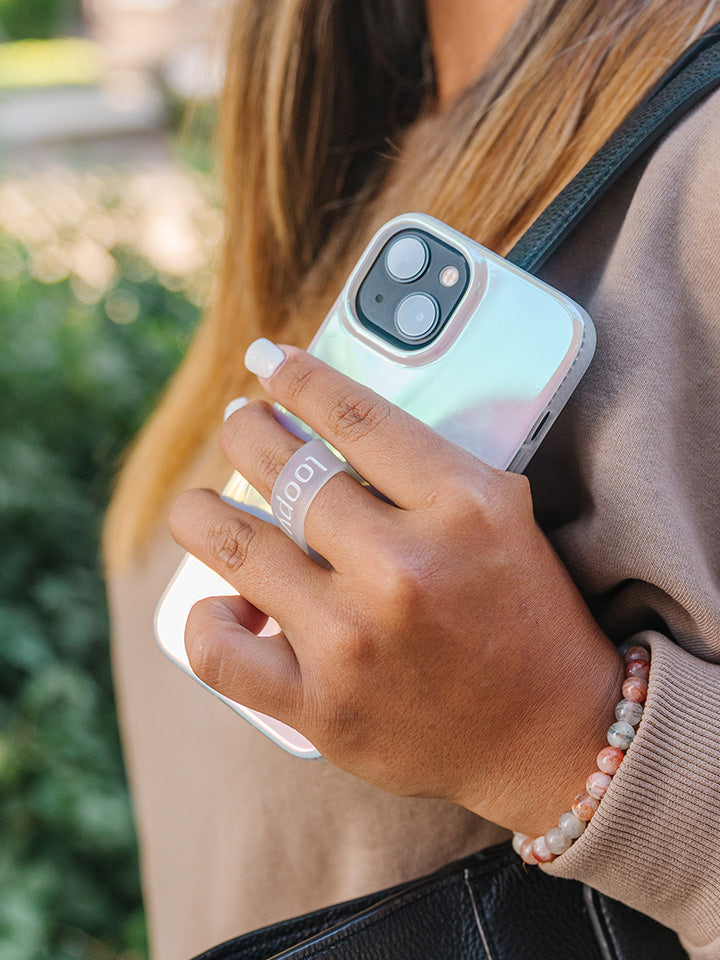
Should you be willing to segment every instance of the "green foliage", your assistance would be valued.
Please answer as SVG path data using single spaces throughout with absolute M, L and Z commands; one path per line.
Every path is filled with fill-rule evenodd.
M 101 76 L 102 60 L 100 48 L 94 42 L 82 38 L 65 37 L 47 40 L 27 39 L 0 44 L 0 89 L 65 85 L 86 85 L 98 82 Z
M 81 0 L 0 0 L 0 39 L 48 38 L 60 32 L 68 32 L 77 27 L 81 16 Z
M 146 954 L 134 835 L 118 740 L 109 664 L 107 615 L 98 559 L 99 529 L 117 458 L 147 412 L 184 351 L 199 311 L 182 293 L 165 287 L 148 263 L 129 249 L 112 249 L 117 266 L 113 286 L 94 302 L 78 300 L 72 278 L 47 284 L 31 277 L 31 255 L 18 241 L 0 231 L 0 536 L 4 557 L 0 569 L 0 960 L 137 960 Z

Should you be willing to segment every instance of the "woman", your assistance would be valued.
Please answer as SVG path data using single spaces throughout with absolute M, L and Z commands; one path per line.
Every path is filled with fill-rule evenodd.
M 306 345 L 373 230 L 392 215 L 412 209 L 430 213 L 504 254 L 692 41 L 720 17 L 720 4 L 671 0 L 531 0 L 527 4 L 464 0 L 405 3 L 239 3 L 237 7 L 222 119 L 228 228 L 217 298 L 171 388 L 128 458 L 109 514 L 106 541 L 119 704 L 137 813 L 154 956 L 159 960 L 191 954 L 250 928 L 405 879 L 508 836 L 507 829 L 544 834 L 583 783 L 618 697 L 621 664 L 613 647 L 642 632 L 653 651 L 648 705 L 632 750 L 584 837 L 543 870 L 584 880 L 677 930 L 693 958 L 720 956 L 717 757 L 720 729 L 720 600 L 716 516 L 718 339 L 716 321 L 719 96 L 706 99 L 628 174 L 547 265 L 542 277 L 585 305 L 598 327 L 598 352 L 589 372 L 528 470 L 530 485 L 453 454 L 391 408 L 373 418 L 373 400 L 287 344 Z M 260 393 L 240 359 L 260 334 L 285 344 L 262 388 L 352 451 L 352 461 L 405 511 L 343 491 L 355 550 L 342 555 L 338 505 L 344 477 L 324 489 L 307 520 L 315 537 L 336 555 L 344 592 L 332 594 L 293 545 L 252 526 L 253 549 L 225 552 L 215 535 L 233 522 L 209 491 L 186 494 L 173 510 L 173 533 L 182 544 L 221 569 L 264 612 L 275 613 L 296 647 L 282 637 L 258 650 L 251 637 L 264 618 L 245 601 L 200 608 L 187 637 L 198 672 L 224 692 L 298 725 L 329 758 L 375 787 L 330 764 L 305 764 L 281 753 L 162 659 L 150 636 L 151 611 L 181 554 L 163 528 L 175 495 L 187 487 L 222 485 L 230 467 L 217 446 L 223 407 L 237 393 Z M 232 414 L 222 436 L 227 459 L 265 492 L 293 444 L 258 403 Z M 441 479 L 435 490 L 417 487 L 411 468 L 420 454 Z

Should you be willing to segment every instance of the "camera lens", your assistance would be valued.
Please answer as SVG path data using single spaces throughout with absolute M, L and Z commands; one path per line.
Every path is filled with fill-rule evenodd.
M 435 299 L 425 294 L 410 294 L 399 303 L 395 316 L 395 322 L 398 329 L 407 339 L 416 340 L 421 339 L 430 334 L 436 324 L 439 314 L 439 309 Z
M 386 253 L 385 262 L 388 273 L 393 279 L 403 282 L 409 282 L 420 276 L 426 268 L 429 257 L 428 247 L 424 241 L 412 235 L 403 235 L 392 243 Z

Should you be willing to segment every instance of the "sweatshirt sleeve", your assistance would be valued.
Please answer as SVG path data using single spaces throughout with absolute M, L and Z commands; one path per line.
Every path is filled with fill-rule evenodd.
M 636 637 L 652 646 L 648 695 L 642 720 L 625 759 L 582 838 L 544 869 L 550 875 L 578 880 L 676 930 L 692 960 L 720 960 L 720 228 L 720 91 L 714 92 L 671 129 L 651 155 L 632 169 L 573 235 L 572 245 L 550 262 L 545 278 L 584 304 L 598 329 L 598 352 L 569 407 L 572 414 L 540 451 L 535 476 L 543 525 L 604 631 L 618 644 Z
M 649 631 L 637 635 L 637 641 L 650 644 L 652 654 L 650 679 L 644 715 L 624 761 L 583 836 L 567 852 L 542 869 L 551 875 L 579 880 L 675 929 L 694 960 L 716 960 L 720 955 L 720 666 L 697 659 L 661 634 Z

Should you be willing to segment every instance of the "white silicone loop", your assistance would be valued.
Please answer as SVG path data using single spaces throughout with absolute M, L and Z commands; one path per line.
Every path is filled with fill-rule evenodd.
M 320 490 L 332 477 L 341 472 L 350 472 L 347 464 L 330 451 L 324 442 L 317 438 L 308 442 L 291 457 L 281 471 L 273 487 L 271 498 L 271 509 L 281 529 L 310 556 L 304 530 L 306 515 L 311 503 Z

